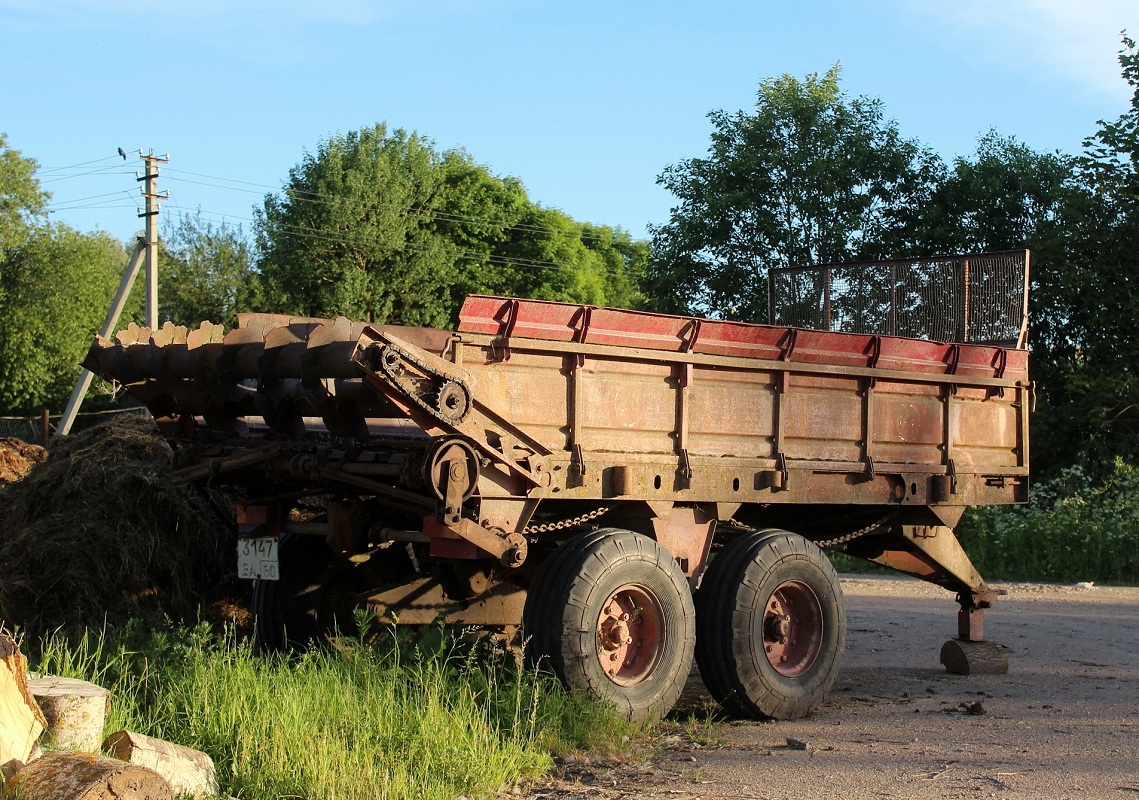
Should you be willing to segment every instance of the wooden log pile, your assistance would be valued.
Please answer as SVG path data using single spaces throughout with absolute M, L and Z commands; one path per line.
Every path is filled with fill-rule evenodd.
M 110 698 L 107 690 L 84 681 L 51 677 L 28 679 L 26 660 L 10 637 L 0 632 L 0 768 L 3 796 L 31 800 L 171 800 L 175 797 L 217 795 L 218 789 L 213 762 L 206 753 L 129 731 L 118 731 L 102 740 Z M 42 754 L 41 742 L 52 751 Z

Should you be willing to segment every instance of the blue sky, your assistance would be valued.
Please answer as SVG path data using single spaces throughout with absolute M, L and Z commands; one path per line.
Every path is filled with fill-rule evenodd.
M 104 229 L 126 241 L 139 229 L 135 158 L 119 160 L 115 148 L 170 154 L 159 185 L 172 194 L 164 215 L 201 211 L 204 218 L 249 226 L 253 206 L 325 137 L 380 122 L 421 132 L 442 148 L 461 147 L 496 174 L 518 176 L 535 200 L 584 221 L 621 226 L 636 236 L 667 220 L 672 197 L 654 183 L 664 166 L 707 151 L 710 110 L 752 107 L 759 81 L 788 72 L 799 77 L 841 63 L 847 93 L 879 97 L 904 134 L 931 146 L 947 159 L 972 152 L 978 136 L 992 127 L 1039 150 L 1075 152 L 1100 119 L 1113 119 L 1126 109 L 1130 96 L 1116 62 L 1122 28 L 1139 38 L 1139 2 L 1129 0 L 955 0 L 951 3 L 892 0 L 781 2 L 710 0 L 703 2 L 524 2 L 520 0 L 167 0 L 0 0 L 0 125 L 12 147 L 39 161 L 44 187 L 52 192 L 55 218 L 84 230 Z

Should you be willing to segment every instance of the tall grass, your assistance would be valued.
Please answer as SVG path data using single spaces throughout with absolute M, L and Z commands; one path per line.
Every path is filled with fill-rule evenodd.
M 1072 466 L 1053 479 L 1033 486 L 1029 505 L 1018 507 L 976 507 L 969 509 L 956 532 L 981 573 L 991 577 L 1016 580 L 1085 581 L 1139 584 L 1139 468 L 1117 458 L 1110 473 L 1101 481 L 1093 481 L 1081 467 Z
M 110 689 L 114 698 L 107 731 L 126 728 L 206 751 L 215 759 L 222 794 L 249 800 L 287 797 L 346 800 L 482 796 L 544 773 L 552 764 L 551 754 L 585 748 L 615 749 L 630 728 L 602 708 L 564 692 L 550 677 L 520 669 L 503 656 L 489 658 L 453 641 L 431 650 L 347 641 L 338 650 L 312 650 L 296 655 L 262 656 L 231 636 L 219 637 L 202 628 L 160 632 L 131 628 L 121 633 L 90 633 L 76 641 L 50 636 L 30 658 L 38 671 L 91 680 Z

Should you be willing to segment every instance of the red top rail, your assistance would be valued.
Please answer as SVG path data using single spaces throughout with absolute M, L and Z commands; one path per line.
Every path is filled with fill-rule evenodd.
M 853 367 L 990 378 L 1027 378 L 1027 350 L 988 345 L 945 343 L 872 334 L 855 334 L 723 321 L 546 301 L 469 295 L 461 308 L 459 332 L 493 335 L 508 341 L 511 337 L 673 352 L 748 358 L 793 363 L 819 363 Z

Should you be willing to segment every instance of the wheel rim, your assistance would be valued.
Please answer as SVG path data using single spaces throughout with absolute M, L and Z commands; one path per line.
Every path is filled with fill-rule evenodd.
M 821 651 L 823 636 L 823 619 L 822 604 L 810 586 L 803 582 L 793 580 L 784 582 L 772 592 L 765 608 L 762 623 L 762 636 L 766 656 L 772 667 L 780 674 L 786 677 L 797 677 L 809 670 Z
M 598 616 L 597 633 L 597 655 L 603 671 L 610 680 L 621 687 L 639 684 L 650 676 L 659 661 L 664 649 L 664 616 L 662 606 L 652 592 L 640 585 L 628 584 L 618 588 L 605 601 Z

